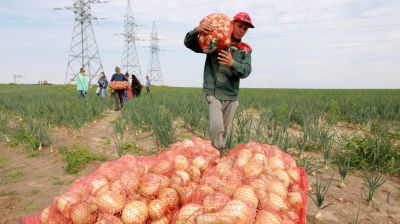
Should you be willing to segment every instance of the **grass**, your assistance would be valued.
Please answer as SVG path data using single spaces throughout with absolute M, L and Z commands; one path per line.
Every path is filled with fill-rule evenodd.
M 36 205 L 35 205 L 34 201 L 30 201 L 28 202 L 23 204 L 20 210 L 25 214 L 30 214 L 36 209 Z
M 111 143 L 111 139 L 108 137 L 103 137 L 105 136 L 101 137 L 101 143 L 104 145 L 110 145 Z
M 64 184 L 64 180 L 62 180 L 62 179 L 58 177 L 53 176 L 52 175 L 51 180 L 54 186 L 55 185 L 63 185 Z
M 32 189 L 30 193 L 32 194 L 30 195 L 37 195 L 40 191 L 41 190 L 37 188 L 33 188 L 35 189 Z
M 16 168 L 7 172 L 6 177 L 2 180 L 0 180 L 0 184 L 6 185 L 5 184 L 15 183 L 19 181 L 24 175 L 24 174 L 21 168 Z
M 9 163 L 9 162 L 6 158 L 6 157 L 1 154 L 0 155 L 0 168 L 6 167 Z
M 13 196 L 17 194 L 16 190 L 2 190 L 4 191 L 0 191 L 0 198 L 2 197 L 6 197 Z
M 88 162 L 97 160 L 98 161 L 106 161 L 107 159 L 108 158 L 104 155 L 96 154 L 90 152 L 88 147 L 81 146 L 77 144 L 75 144 L 72 149 L 68 149 L 67 147 L 61 147 L 59 151 L 64 157 L 65 160 L 67 164 L 64 168 L 65 172 L 69 174 L 74 174 L 79 173 L 80 170 L 85 167 Z

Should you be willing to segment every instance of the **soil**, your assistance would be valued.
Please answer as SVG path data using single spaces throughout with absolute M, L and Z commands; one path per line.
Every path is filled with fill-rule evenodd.
M 74 180 L 81 176 L 87 175 L 94 171 L 102 162 L 91 162 L 77 175 L 69 175 L 65 173 L 63 168 L 65 164 L 61 155 L 57 152 L 59 147 L 64 146 L 71 147 L 75 144 L 88 146 L 95 153 L 106 154 L 109 160 L 117 158 L 116 148 L 111 136 L 112 134 L 111 123 L 120 113 L 111 110 L 106 112 L 102 118 L 89 124 L 77 131 L 64 128 L 55 128 L 51 131 L 53 140 L 53 146 L 47 149 L 42 149 L 36 157 L 29 158 L 23 147 L 17 148 L 11 148 L 4 142 L 0 142 L 0 155 L 6 158 L 7 163 L 0 166 L 0 224 L 7 223 L 17 223 L 18 218 L 24 215 L 38 214 L 53 201 L 54 197 L 63 193 Z M 340 177 L 336 171 L 325 202 L 333 204 L 322 211 L 323 217 L 322 221 L 315 222 L 314 216 L 318 211 L 310 197 L 307 210 L 307 223 L 345 224 L 354 222 L 359 210 L 359 220 L 364 224 L 393 224 L 400 223 L 400 177 L 392 177 L 380 188 L 376 194 L 374 203 L 370 206 L 361 196 L 361 189 L 363 185 L 361 172 L 350 172 L 345 181 L 347 186 L 343 189 L 338 187 L 340 183 Z M 129 133 L 125 136 L 126 140 L 134 145 L 145 154 L 147 152 L 161 149 L 152 135 L 151 131 L 144 131 L 140 133 L 133 133 Z M 178 126 L 176 134 L 178 140 L 194 137 L 194 133 L 183 127 L 183 121 L 178 121 L 174 124 Z M 327 171 L 318 173 L 328 180 L 337 168 L 331 166 Z M 311 189 L 309 195 L 315 196 L 313 186 L 316 176 L 309 176 Z M 340 132 L 350 132 L 348 128 L 338 127 Z M 14 178 L 10 180 L 10 173 L 17 173 Z

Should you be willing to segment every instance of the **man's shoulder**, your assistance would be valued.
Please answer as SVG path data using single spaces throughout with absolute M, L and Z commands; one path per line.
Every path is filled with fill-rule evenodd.
M 252 51 L 252 49 L 250 45 L 246 43 L 242 42 L 241 42 L 236 45 L 239 50 L 243 50 L 249 53 L 253 52 Z

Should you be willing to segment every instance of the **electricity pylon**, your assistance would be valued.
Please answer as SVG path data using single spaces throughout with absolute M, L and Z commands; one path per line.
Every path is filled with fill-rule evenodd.
M 97 45 L 92 25 L 92 20 L 100 19 L 92 15 L 91 10 L 91 4 L 98 3 L 107 3 L 97 0 L 75 0 L 73 6 L 64 8 L 74 12 L 75 18 L 70 50 L 65 79 L 66 84 L 73 82 L 80 68 L 84 68 L 89 79 L 89 84 L 91 83 L 93 78 L 97 77 L 100 72 L 103 71 L 103 68 Z M 63 8 L 54 8 L 58 10 Z
M 155 22 L 153 22 L 152 30 L 151 35 L 150 42 L 150 58 L 148 70 L 147 74 L 146 74 L 152 82 L 153 83 L 161 85 L 164 85 L 164 82 L 161 68 L 159 59 L 159 55 L 158 53 L 160 50 L 159 43 L 160 39 L 159 39 Z
M 123 72 L 127 72 L 131 75 L 133 74 L 140 80 L 142 79 L 142 75 L 141 71 L 140 62 L 137 52 L 136 45 L 136 41 L 138 40 L 136 31 L 138 26 L 135 21 L 132 8 L 131 0 L 127 0 L 127 10 L 124 21 L 124 33 L 122 34 L 125 38 L 124 49 L 123 47 L 122 64 L 121 62 Z

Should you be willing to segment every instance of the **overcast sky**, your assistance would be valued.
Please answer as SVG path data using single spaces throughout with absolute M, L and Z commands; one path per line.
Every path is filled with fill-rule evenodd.
M 253 49 L 252 58 L 253 73 L 241 83 L 241 87 L 282 88 L 400 88 L 400 0 L 245 0 L 200 0 L 196 1 L 178 0 L 133 0 L 133 12 L 139 25 L 138 38 L 149 39 L 152 21 L 157 24 L 161 40 L 160 47 L 164 50 L 159 53 L 165 84 L 173 86 L 201 86 L 205 54 L 196 54 L 185 48 L 183 41 L 185 34 L 196 26 L 201 18 L 213 12 L 223 12 L 232 17 L 239 11 L 246 11 L 251 14 L 256 28 L 249 30 L 243 41 L 251 45 Z M 12 74 L 24 75 L 23 83 L 35 83 L 39 80 L 47 80 L 52 83 L 60 83 L 64 82 L 74 20 L 73 12 L 67 10 L 57 11 L 52 8 L 72 6 L 73 0 L 0 0 L 0 83 L 9 83 L 13 81 Z M 91 11 L 95 16 L 106 18 L 98 22 L 92 22 L 105 72 L 109 78 L 115 66 L 120 64 L 123 45 L 123 37 L 114 34 L 123 32 L 123 19 L 126 9 L 126 0 L 112 0 L 108 4 L 94 4 Z M 143 75 L 147 72 L 149 56 L 148 42 L 137 42 L 137 47 Z

